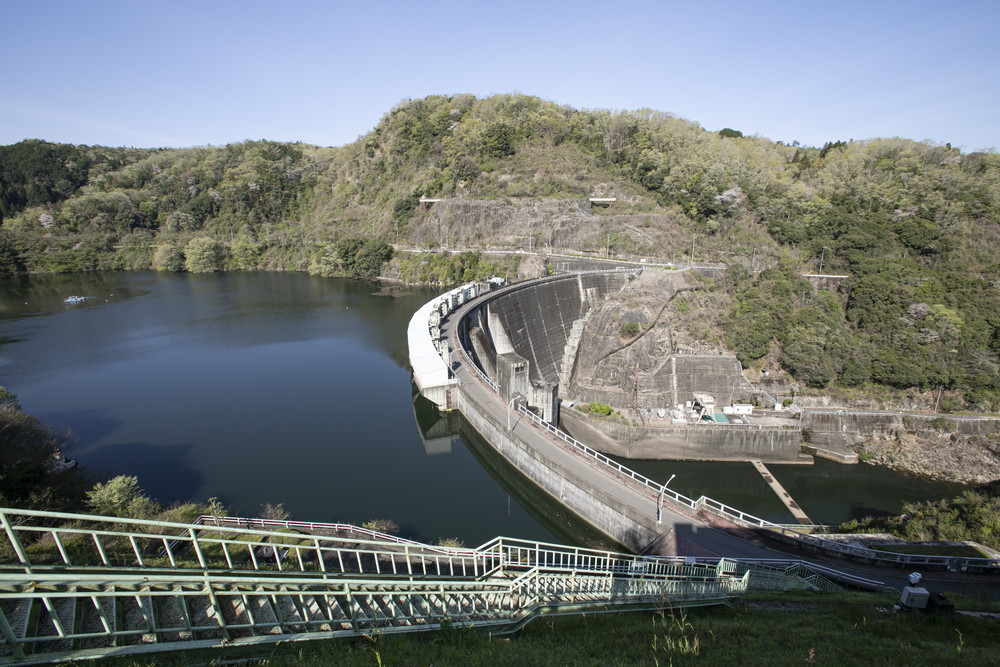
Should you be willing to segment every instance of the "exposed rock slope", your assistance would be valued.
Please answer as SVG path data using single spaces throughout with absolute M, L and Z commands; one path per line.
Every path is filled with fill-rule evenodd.
M 618 297 L 596 304 L 582 333 L 571 381 L 563 395 L 579 400 L 608 402 L 620 407 L 668 408 L 679 402 L 690 400 L 694 391 L 725 395 L 719 400 L 728 400 L 733 392 L 748 389 L 742 379 L 740 366 L 734 357 L 718 352 L 714 339 L 694 337 L 690 332 L 704 326 L 703 318 L 711 316 L 711 309 L 700 308 L 702 279 L 695 272 L 648 270 L 627 286 Z

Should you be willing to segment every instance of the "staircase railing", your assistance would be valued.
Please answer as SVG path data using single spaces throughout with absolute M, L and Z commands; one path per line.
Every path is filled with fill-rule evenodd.
M 279 530 L 258 529 L 258 520 L 234 517 L 193 524 L 0 508 L 0 517 L 12 557 L 7 560 L 30 573 L 46 567 L 126 569 L 315 572 L 327 575 L 363 574 L 367 576 L 438 576 L 483 577 L 505 568 L 537 567 L 670 576 L 699 576 L 715 567 L 674 558 L 653 558 L 593 549 L 499 537 L 473 549 L 427 545 L 346 525 L 296 522 L 299 529 L 292 533 L 292 522 L 268 526 Z
M 731 560 L 651 557 L 499 537 L 475 549 L 451 549 L 366 533 L 342 524 L 299 524 L 302 532 L 290 533 L 291 525 L 271 525 L 272 531 L 249 527 L 255 521 L 238 518 L 187 524 L 0 508 L 0 517 L 8 544 L 0 544 L 8 562 L 0 567 L 0 664 L 46 663 L 76 658 L 363 635 L 372 632 L 408 632 L 437 629 L 447 625 L 490 626 L 494 632 L 511 632 L 539 615 L 720 604 L 752 587 L 834 589 L 823 572 L 796 561 L 749 563 Z
M 182 648 L 177 643 L 229 644 L 355 636 L 372 632 L 404 632 L 439 629 L 444 623 L 454 626 L 506 626 L 532 614 L 542 606 L 554 611 L 565 605 L 626 605 L 633 609 L 685 606 L 686 602 L 720 602 L 746 591 L 748 577 L 686 580 L 653 577 L 571 572 L 551 573 L 533 567 L 515 579 L 490 580 L 348 579 L 326 580 L 313 576 L 223 575 L 161 574 L 153 578 L 135 572 L 111 574 L 48 573 L 5 578 L 0 585 L 0 621 L 13 661 L 24 660 L 32 654 L 43 654 L 46 659 L 78 658 L 101 654 L 141 652 Z

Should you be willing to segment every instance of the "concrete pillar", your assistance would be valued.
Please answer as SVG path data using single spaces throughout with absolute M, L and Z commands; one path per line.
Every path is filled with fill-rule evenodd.
M 501 396 L 506 401 L 510 401 L 513 396 L 518 395 L 526 397 L 531 401 L 532 393 L 529 378 L 529 364 L 528 360 L 513 352 L 497 355 L 497 382 Z M 529 404 L 534 404 L 532 400 Z

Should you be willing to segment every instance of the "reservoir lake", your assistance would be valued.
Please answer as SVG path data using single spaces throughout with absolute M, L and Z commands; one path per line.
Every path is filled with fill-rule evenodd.
M 407 355 L 406 326 L 414 311 L 443 290 L 282 273 L 168 274 L 138 272 L 0 279 L 0 384 L 17 395 L 23 409 L 53 428 L 71 430 L 77 443 L 65 454 L 106 475 L 135 474 L 146 492 L 165 503 L 218 497 L 235 515 L 256 516 L 262 503 L 283 503 L 297 520 L 357 523 L 379 518 L 395 520 L 405 537 L 425 541 L 454 537 L 473 547 L 498 535 L 595 545 L 596 539 L 501 462 L 457 414 L 442 418 L 424 399 L 415 399 Z M 949 496 L 962 488 L 862 464 L 849 467 L 817 459 L 816 465 L 770 466 L 770 470 L 815 522 L 834 523 L 871 513 L 899 513 L 903 502 Z M 676 474 L 670 487 L 693 498 L 706 495 L 775 522 L 793 520 L 750 464 L 664 461 L 631 461 L 632 468 L 661 482 Z M 63 301 L 70 295 L 92 297 L 74 304 Z

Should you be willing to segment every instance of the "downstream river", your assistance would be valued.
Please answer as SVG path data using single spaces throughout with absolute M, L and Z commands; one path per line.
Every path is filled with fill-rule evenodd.
M 71 430 L 78 442 L 67 454 L 103 474 L 136 474 L 145 490 L 163 502 L 218 497 L 238 515 L 256 515 L 262 503 L 283 503 L 296 519 L 358 523 L 379 517 L 396 521 L 404 536 L 422 540 L 457 538 L 472 547 L 497 536 L 592 543 L 592 538 L 499 462 L 459 417 L 440 418 L 423 400 L 415 401 L 407 358 L 406 326 L 414 310 L 437 294 L 433 289 L 386 287 L 372 283 L 285 273 L 207 274 L 118 273 L 0 280 L 0 385 L 17 394 L 24 410 L 55 428 Z M 771 466 L 771 470 L 814 521 L 832 523 L 872 512 L 899 512 L 903 501 L 948 496 L 958 488 L 864 465 L 846 466 L 820 461 L 814 466 Z M 775 521 L 793 521 L 750 464 L 678 462 L 635 462 L 635 469 L 662 482 L 676 474 L 670 486 L 691 497 L 706 495 Z M 70 295 L 93 297 L 72 305 L 63 301 Z

